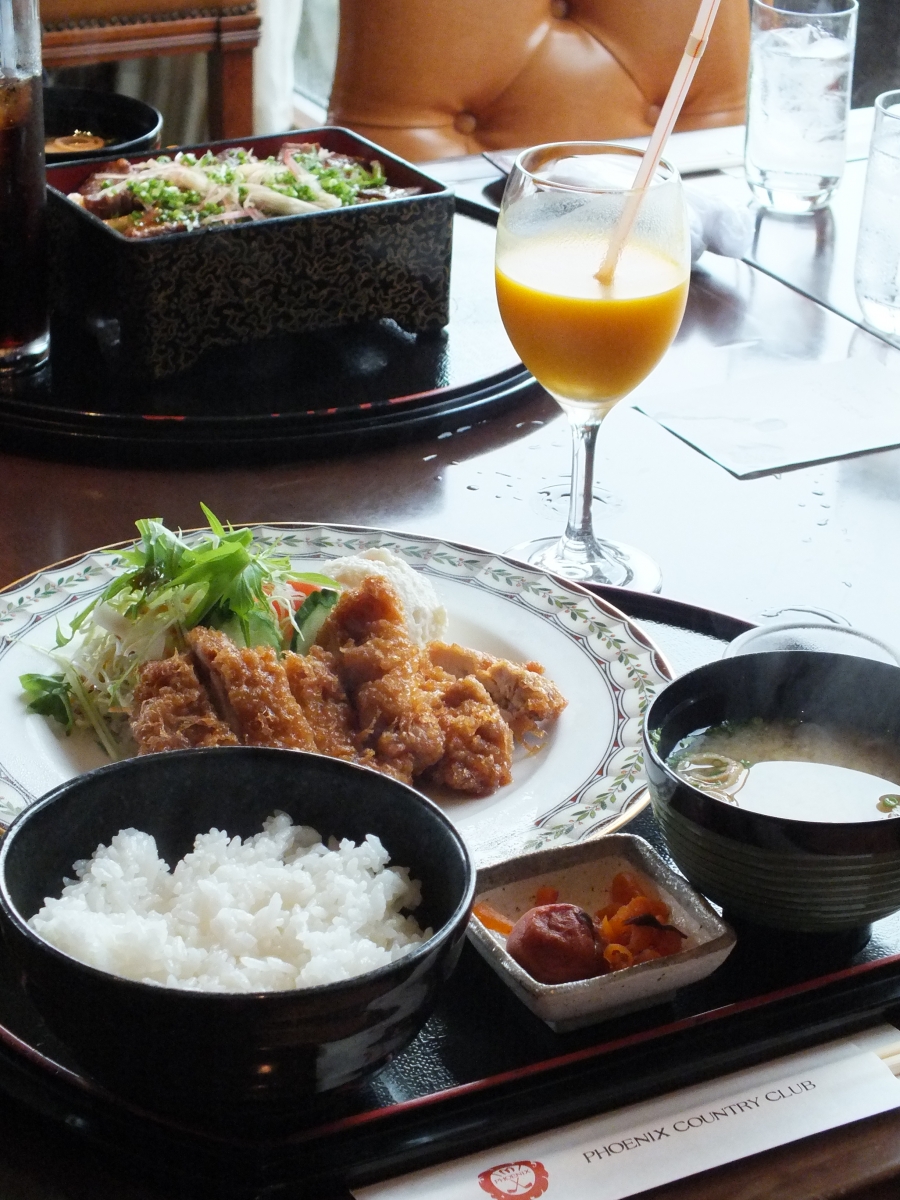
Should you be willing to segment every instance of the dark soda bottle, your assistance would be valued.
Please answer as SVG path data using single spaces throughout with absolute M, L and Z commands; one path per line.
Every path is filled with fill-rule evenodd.
M 47 359 L 48 348 L 48 278 L 42 84 L 40 74 L 26 78 L 11 78 L 0 74 L 0 369 L 35 368 Z

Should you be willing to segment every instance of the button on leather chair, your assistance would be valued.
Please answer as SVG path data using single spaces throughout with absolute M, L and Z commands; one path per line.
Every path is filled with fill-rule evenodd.
M 41 0 L 43 66 L 49 69 L 66 68 L 139 57 L 204 52 L 208 55 L 209 111 L 210 134 L 213 138 L 240 137 L 252 134 L 253 49 L 258 42 L 260 21 L 254 0 L 232 5 L 196 8 L 180 0 Z
M 418 161 L 567 139 L 607 139 L 650 134 L 681 56 L 698 7 L 698 0 L 341 0 L 339 49 L 329 117 L 406 158 Z M 719 15 L 676 128 L 691 129 L 743 123 L 749 39 L 748 0 L 721 0 Z

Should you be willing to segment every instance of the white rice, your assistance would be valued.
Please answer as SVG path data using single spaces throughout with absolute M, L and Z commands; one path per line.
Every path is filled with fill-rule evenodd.
M 262 832 L 243 841 L 216 829 L 195 838 L 194 849 L 171 870 L 159 857 L 154 837 L 133 829 L 120 830 L 108 847 L 100 845 L 91 858 L 73 864 L 78 879 L 67 883 L 59 899 L 46 898 L 44 907 L 28 922 L 32 929 L 63 952 L 96 968 L 134 980 L 199 991 L 246 992 L 282 990 L 338 982 L 391 963 L 432 935 L 399 910 L 414 908 L 420 901 L 420 886 L 403 867 L 386 868 L 389 857 L 378 838 L 371 834 L 358 846 L 348 840 L 323 845 L 315 829 L 292 825 L 289 815 L 277 811 L 264 822 Z
M 381 547 L 373 547 L 356 556 L 348 556 L 327 562 L 318 569 L 325 574 L 348 587 L 357 587 L 367 576 L 380 575 L 388 579 L 400 596 L 410 636 L 421 647 L 431 641 L 443 639 L 448 626 L 447 612 L 430 580 L 412 568 L 391 550 Z

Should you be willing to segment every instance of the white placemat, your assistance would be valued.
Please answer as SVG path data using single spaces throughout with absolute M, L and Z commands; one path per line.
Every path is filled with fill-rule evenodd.
M 777 371 L 700 388 L 644 398 L 634 406 L 739 478 L 748 478 L 798 466 L 838 459 L 876 450 L 900 446 L 900 376 L 874 360 L 853 358 L 842 361 L 786 366 Z

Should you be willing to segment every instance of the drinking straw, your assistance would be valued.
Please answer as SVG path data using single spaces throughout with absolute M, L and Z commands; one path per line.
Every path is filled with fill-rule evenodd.
M 704 53 L 719 5 L 720 0 L 701 0 L 697 15 L 680 62 L 638 170 L 623 212 L 611 236 L 604 260 L 595 277 L 605 286 L 611 285 L 619 257 L 630 232 L 644 193 L 658 166 L 665 146 L 679 115 L 700 59 Z

